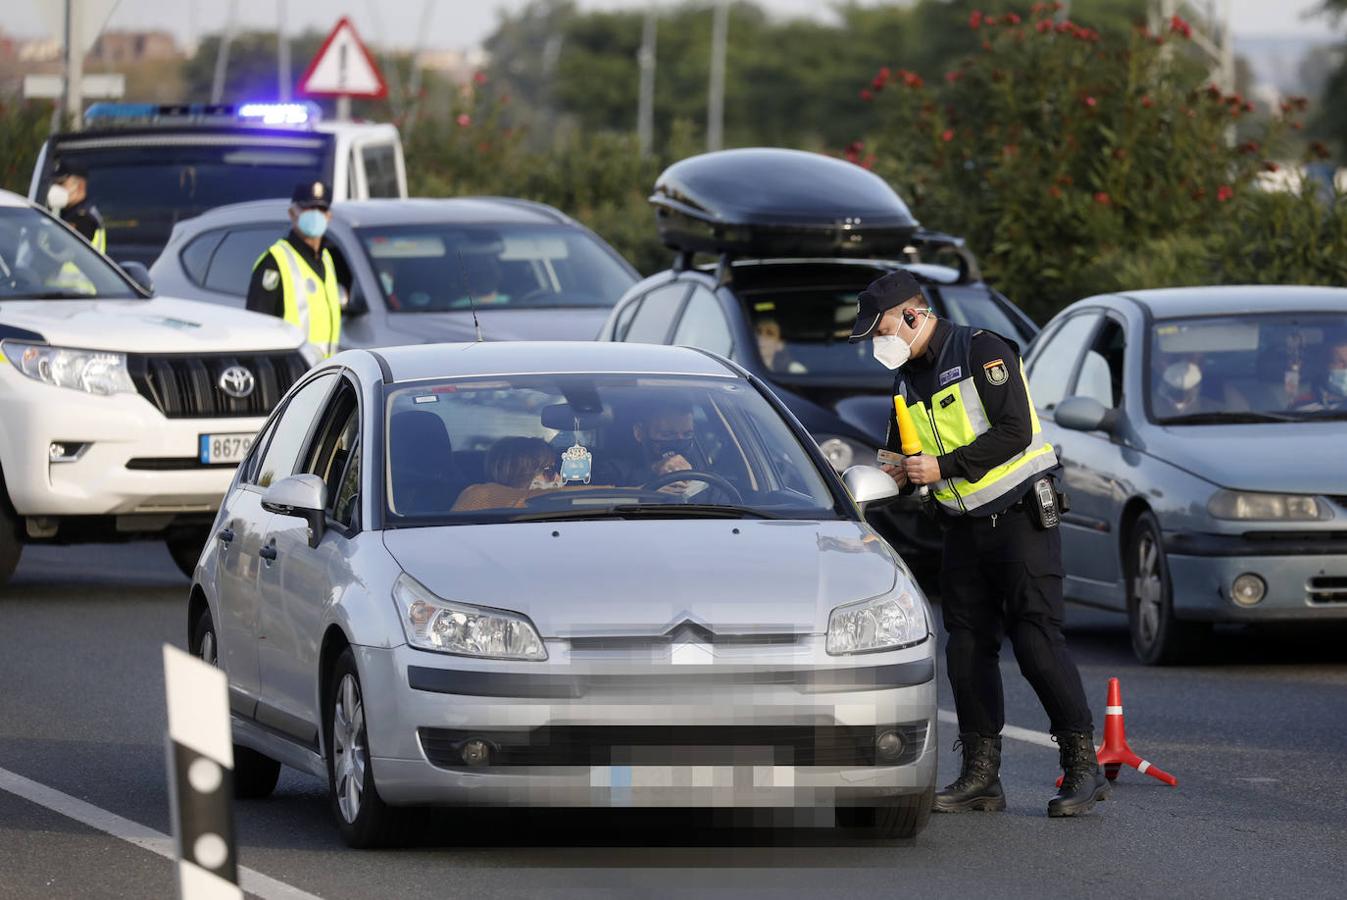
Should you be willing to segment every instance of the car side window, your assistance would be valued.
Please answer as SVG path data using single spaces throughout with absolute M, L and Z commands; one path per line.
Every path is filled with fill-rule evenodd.
M 1034 367 L 1029 374 L 1029 389 L 1036 406 L 1045 410 L 1054 408 L 1064 397 L 1082 351 L 1082 345 L 1098 324 L 1101 314 L 1094 312 L 1076 315 L 1066 321 L 1048 340 L 1035 357 Z
M 336 378 L 335 371 L 321 374 L 301 387 L 289 400 L 279 418 L 258 469 L 255 484 L 265 487 L 294 473 L 298 459 L 321 405 L 326 398 Z
M 673 344 L 703 349 L 728 357 L 732 347 L 732 336 L 719 302 L 714 294 L 703 287 L 695 286 L 685 308 L 673 337 Z
M 368 198 L 395 198 L 399 196 L 395 157 L 395 147 L 391 144 L 370 144 L 362 147 L 360 151 L 364 167 Z
M 676 282 L 651 290 L 643 299 L 622 340 L 629 342 L 663 344 L 667 341 L 670 329 L 678 312 L 683 298 L 688 293 L 688 284 L 681 282 Z
M 638 297 L 622 306 L 614 323 L 613 331 L 609 338 L 614 341 L 625 341 L 632 320 L 639 308 L 643 298 Z
M 1116 408 L 1122 403 L 1123 363 L 1125 344 L 1123 326 L 1113 319 L 1106 319 L 1085 355 L 1073 395 L 1091 397 L 1107 408 Z
M 336 520 L 349 527 L 353 523 L 350 517 L 354 510 L 354 491 L 349 491 L 341 504 L 345 477 L 352 463 L 359 436 L 359 408 L 355 388 L 349 381 L 343 380 L 335 392 L 314 433 L 303 471 L 321 477 L 327 488 L 327 510 Z M 346 517 L 338 515 L 340 506 Z
M 182 250 L 179 256 L 182 267 L 189 280 L 197 286 L 203 286 L 212 256 L 227 232 L 223 229 L 217 229 L 200 234 L 191 240 Z
M 256 475 L 268 441 L 275 431 L 277 419 L 272 419 L 267 425 L 256 437 L 252 446 L 240 467 L 239 484 L 256 484 Z
M 206 273 L 203 286 L 210 290 L 242 297 L 246 297 L 255 262 L 276 240 L 285 234 L 285 226 L 279 225 L 239 228 L 228 232 L 213 253 Z

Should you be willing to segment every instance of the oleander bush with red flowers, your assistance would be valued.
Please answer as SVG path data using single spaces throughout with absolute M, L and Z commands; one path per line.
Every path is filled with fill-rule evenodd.
M 1055 4 L 1038 3 L 1021 14 L 971 15 L 966 26 L 982 35 L 981 51 L 959 62 L 940 79 L 925 80 L 909 71 L 881 69 L 864 89 L 873 99 L 874 125 L 869 138 L 846 147 L 845 157 L 873 169 L 891 182 L 926 226 L 963 235 L 981 259 L 988 279 L 1041 321 L 1074 299 L 1104 291 L 1178 284 L 1254 282 L 1347 283 L 1347 202 L 1308 188 L 1299 193 L 1269 192 L 1258 187 L 1259 174 L 1276 171 L 1286 133 L 1299 129 L 1305 102 L 1295 99 L 1270 115 L 1256 114 L 1253 103 L 1211 85 L 1188 43 L 1191 29 L 1177 16 L 1157 35 L 1139 25 L 1129 37 L 1110 37 L 1061 18 Z

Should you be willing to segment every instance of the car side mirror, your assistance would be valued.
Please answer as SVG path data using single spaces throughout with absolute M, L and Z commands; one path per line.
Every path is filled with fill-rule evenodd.
M 343 292 L 342 314 L 344 318 L 352 319 L 357 318 L 369 312 L 369 307 L 362 288 L 354 281 L 349 291 Z
M 1092 431 L 1103 431 L 1111 433 L 1116 426 L 1117 418 L 1116 410 L 1107 409 L 1095 399 L 1083 396 L 1074 396 L 1063 400 L 1054 410 L 1054 421 L 1060 426 L 1068 429 L 1087 432 Z
M 278 515 L 302 518 L 307 522 L 309 530 L 309 547 L 316 547 L 321 540 L 325 529 L 326 485 L 319 476 L 312 474 L 297 474 L 282 479 L 270 485 L 262 496 L 261 506 L 264 510 Z
M 898 496 L 900 491 L 893 478 L 877 467 L 858 465 L 846 469 L 842 476 L 843 481 L 853 499 L 863 512 L 871 504 Z
M 149 294 L 154 294 L 153 280 L 147 268 L 143 263 L 136 261 L 123 261 L 117 264 L 128 277 Z

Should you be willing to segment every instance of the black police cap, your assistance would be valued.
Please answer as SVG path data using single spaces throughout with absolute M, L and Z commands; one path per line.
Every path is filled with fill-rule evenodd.
M 921 295 L 921 286 L 911 274 L 903 270 L 895 270 L 874 281 L 859 294 L 857 317 L 849 341 L 855 343 L 870 337 L 885 312 Z
M 68 177 L 75 176 L 87 178 L 87 169 L 78 163 L 62 159 L 56 162 L 54 167 L 52 176 L 53 180 L 58 181 Z
M 331 201 L 331 187 L 319 180 L 297 184 L 292 194 L 291 200 L 293 205 L 303 208 L 310 208 L 329 209 Z

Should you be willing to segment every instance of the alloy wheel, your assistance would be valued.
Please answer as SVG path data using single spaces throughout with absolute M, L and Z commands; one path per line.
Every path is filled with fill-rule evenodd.
M 201 639 L 198 655 L 206 663 L 213 666 L 218 666 L 218 662 L 214 630 L 207 630 L 204 634 Z
M 363 706 L 358 682 L 352 674 L 346 674 L 338 687 L 333 715 L 334 775 L 336 794 L 340 811 L 346 822 L 353 823 L 360 814 L 368 757 L 364 741 Z
M 1163 585 L 1160 569 L 1158 548 L 1153 534 L 1145 533 L 1139 539 L 1137 545 L 1137 566 L 1133 581 L 1133 595 L 1137 608 L 1139 636 L 1147 646 L 1154 644 L 1159 635 L 1163 600 Z

